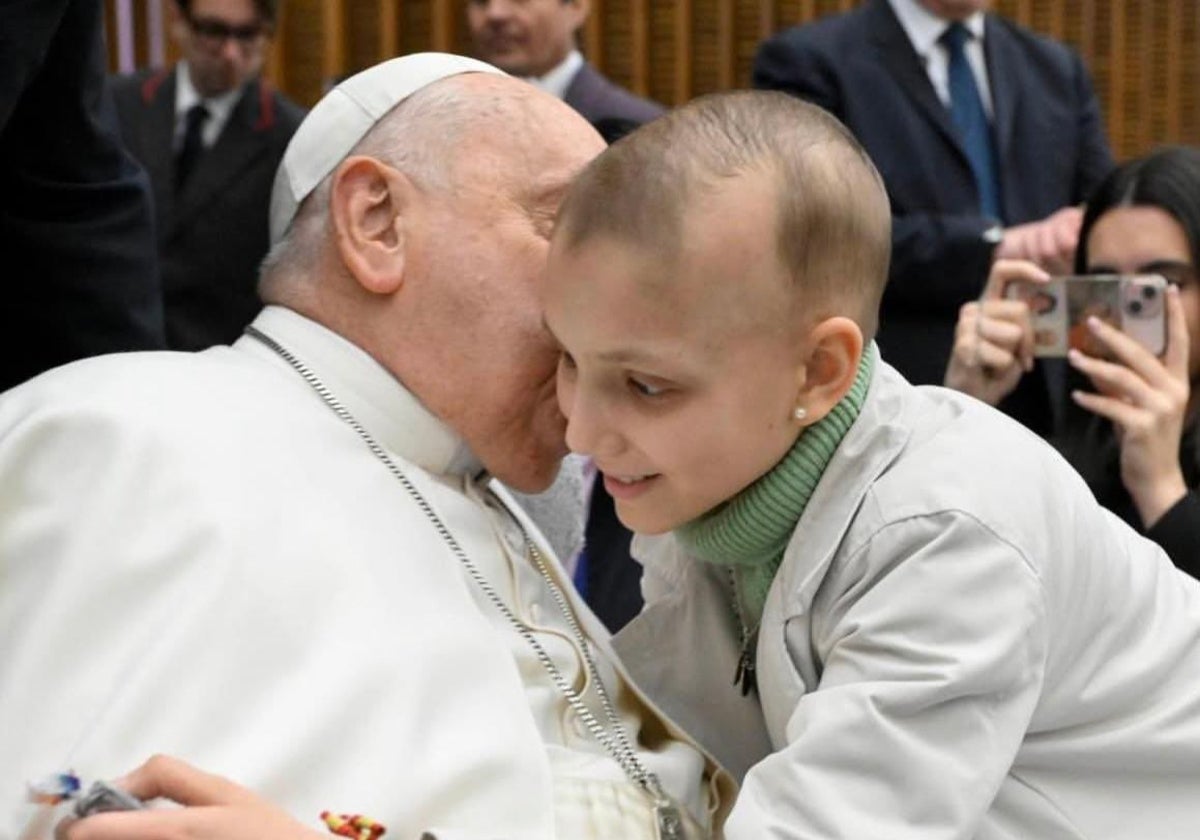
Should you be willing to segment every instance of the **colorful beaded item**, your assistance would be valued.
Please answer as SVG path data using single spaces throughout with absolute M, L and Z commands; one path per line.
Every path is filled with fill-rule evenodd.
M 80 779 L 72 772 L 65 772 L 52 775 L 38 782 L 27 784 L 27 800 L 32 803 L 43 805 L 53 806 L 78 797 L 82 787 Z
M 386 828 L 381 824 L 369 818 L 359 814 L 335 814 L 325 811 L 320 814 L 321 819 L 333 834 L 357 840 L 376 840 L 386 832 Z

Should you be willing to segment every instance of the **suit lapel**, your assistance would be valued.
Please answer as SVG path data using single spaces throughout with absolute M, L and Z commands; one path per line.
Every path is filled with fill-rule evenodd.
M 993 130 L 1001 171 L 1007 170 L 1004 164 L 1008 159 L 1019 96 L 1019 86 L 1013 76 L 1019 73 L 1022 66 L 1022 59 L 1007 29 L 999 25 L 990 14 L 986 19 L 984 45 L 993 105 Z
M 903 29 L 886 0 L 876 0 L 865 10 L 869 17 L 871 36 L 881 54 L 882 61 L 905 94 L 913 101 L 924 118 L 928 120 L 942 136 L 949 146 L 957 152 L 966 164 L 967 159 L 948 110 L 937 96 L 926 70 Z
M 137 121 L 138 143 L 143 152 L 141 156 L 153 187 L 158 238 L 164 239 L 172 227 L 174 197 L 172 186 L 174 179 L 174 132 L 175 128 L 174 109 L 176 90 L 176 71 L 149 76 L 143 83 L 140 93 L 142 106 L 147 110 L 144 118 Z
M 262 119 L 260 98 L 264 95 L 259 82 L 253 80 L 247 86 L 215 144 L 201 156 L 177 200 L 174 222 L 176 226 L 186 225 L 194 215 L 223 193 L 228 184 L 252 161 L 267 150 L 267 132 L 272 122 Z
M 595 104 L 595 100 L 601 86 L 601 79 L 597 73 L 586 60 L 580 68 L 564 93 L 564 102 L 582 114 L 587 114 Z

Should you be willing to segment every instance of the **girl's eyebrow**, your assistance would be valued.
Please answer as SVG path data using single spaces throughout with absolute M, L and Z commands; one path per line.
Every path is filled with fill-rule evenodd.
M 596 358 L 602 361 L 618 364 L 627 364 L 654 361 L 654 357 L 647 353 L 628 348 L 619 348 L 597 354 Z M 541 319 L 543 327 L 562 351 L 564 348 L 561 341 L 549 324 L 544 314 Z

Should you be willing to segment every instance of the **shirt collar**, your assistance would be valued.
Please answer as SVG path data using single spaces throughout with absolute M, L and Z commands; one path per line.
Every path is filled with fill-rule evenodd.
M 285 307 L 267 306 L 253 322 L 255 327 L 278 342 L 308 367 L 355 418 L 384 448 L 431 473 L 439 475 L 477 475 L 484 468 L 459 435 L 431 412 L 387 370 L 362 349 L 320 324 Z M 279 355 L 256 339 L 244 335 L 234 344 L 235 348 L 280 363 L 303 385 L 299 377 Z
M 564 99 L 568 88 L 583 64 L 583 58 L 579 50 L 572 50 L 559 65 L 540 77 L 525 77 L 527 81 L 546 92 L 560 99 Z
M 950 23 L 937 16 L 917 0 L 889 0 L 890 5 L 918 55 L 923 59 L 927 58 L 937 44 L 939 39 Z M 982 43 L 985 31 L 986 14 L 982 11 L 978 11 L 961 22 L 976 40 Z
M 205 99 L 200 96 L 190 79 L 190 70 L 186 61 L 180 59 L 176 76 L 176 88 L 175 111 L 177 120 L 183 118 L 191 107 L 202 102 L 209 111 L 211 120 L 214 124 L 223 126 L 229 118 L 244 89 L 243 85 L 218 96 Z

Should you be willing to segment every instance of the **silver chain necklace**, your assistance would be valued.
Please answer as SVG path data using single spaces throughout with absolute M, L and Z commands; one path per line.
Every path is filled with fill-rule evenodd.
M 396 463 L 308 366 L 277 341 L 253 326 L 247 326 L 245 333 L 274 351 L 298 373 L 332 411 L 355 432 L 373 454 L 400 483 L 474 583 L 493 606 L 528 644 L 556 687 L 588 730 L 625 772 L 652 800 L 658 840 L 684 840 L 683 821 L 679 809 L 666 794 L 657 776 L 642 764 L 631 745 L 601 678 L 586 638 L 563 592 L 550 573 L 542 554 L 518 520 L 512 518 L 521 531 L 527 553 L 552 595 L 582 652 L 586 667 L 600 699 L 606 721 L 602 724 L 585 703 L 581 693 L 572 687 L 533 632 L 517 617 L 470 558 L 424 496 Z

